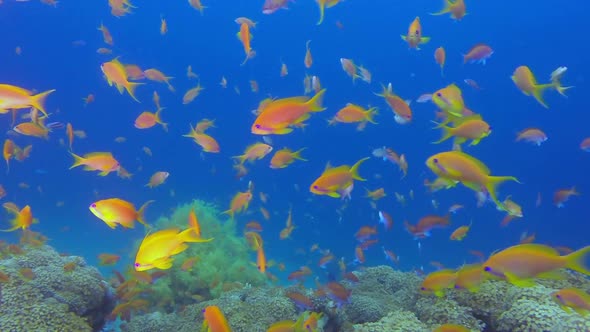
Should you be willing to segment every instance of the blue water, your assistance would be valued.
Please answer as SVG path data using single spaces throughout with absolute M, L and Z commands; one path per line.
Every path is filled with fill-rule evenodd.
M 272 197 L 266 207 L 274 214 L 271 222 L 263 222 L 267 257 L 286 263 L 290 271 L 305 263 L 315 266 L 319 257 L 297 255 L 295 250 L 317 244 L 349 262 L 354 259 L 355 233 L 361 225 L 376 225 L 378 218 L 365 196 L 365 188 L 384 187 L 388 194 L 377 206 L 394 216 L 394 229 L 387 233 L 380 228 L 379 243 L 366 252 L 368 266 L 386 263 L 380 248 L 383 244 L 401 257 L 400 269 L 409 270 L 437 260 L 452 268 L 474 258 L 466 252 L 470 248 L 488 253 L 517 243 L 522 232 L 536 233 L 537 242 L 576 248 L 587 245 L 590 155 L 577 147 L 583 138 L 590 136 L 586 78 L 590 68 L 584 56 L 589 51 L 583 37 L 588 25 L 582 12 L 586 2 L 467 1 L 468 15 L 460 22 L 427 13 L 438 11 L 443 1 L 345 1 L 326 11 L 325 23 L 317 27 L 318 11 L 314 1 L 298 1 L 272 15 L 261 14 L 262 1 L 205 1 L 204 16 L 182 1 L 136 1 L 133 14 L 120 18 L 111 17 L 107 1 L 60 1 L 56 9 L 36 1 L 21 3 L 6 0 L 0 7 L 1 55 L 1 82 L 38 90 L 57 89 L 46 102 L 52 121 L 69 122 L 89 135 L 74 142 L 74 152 L 110 151 L 135 176 L 127 181 L 112 175 L 103 178 L 80 169 L 68 170 L 73 159 L 58 141 L 66 138 L 64 130 L 55 130 L 48 141 L 20 136 L 14 139 L 19 146 L 34 144 L 31 158 L 23 163 L 12 161 L 10 173 L 0 172 L 0 181 L 9 193 L 3 200 L 31 206 L 40 223 L 31 228 L 50 237 L 50 244 L 65 252 L 84 256 L 94 264 L 98 253 L 116 253 L 125 257 L 116 268 L 125 270 L 134 254 L 134 243 L 145 235 L 143 228 L 112 230 L 90 213 L 87 206 L 98 199 L 119 197 L 140 205 L 151 198 L 157 201 L 146 211 L 149 222 L 196 197 L 214 203 L 225 211 L 234 192 L 246 190 L 248 181 L 255 183 L 256 197 L 250 208 L 252 215 L 238 216 L 239 227 L 252 219 L 260 220 L 258 190 Z M 440 134 L 433 126 L 435 105 L 412 103 L 414 121 L 406 126 L 397 125 L 384 101 L 373 94 L 390 81 L 399 96 L 411 100 L 455 82 L 462 88 L 467 106 L 480 114 L 495 128 L 491 136 L 464 151 L 484 161 L 496 175 L 515 175 L 523 184 L 507 183 L 500 187 L 500 198 L 510 195 L 523 206 L 525 217 L 504 228 L 498 227 L 503 215 L 491 203 L 477 210 L 473 191 L 462 187 L 430 194 L 422 183 L 435 178 L 423 163 L 432 154 L 451 149 L 451 143 L 431 144 Z M 269 96 L 281 98 L 302 95 L 304 74 L 319 75 L 326 92 L 325 112 L 313 115 L 304 131 L 273 137 L 274 149 L 307 147 L 303 154 L 310 162 L 297 162 L 282 171 L 268 168 L 270 156 L 251 167 L 247 178 L 235 181 L 231 157 L 242 153 L 246 146 L 261 139 L 249 132 L 258 103 Z M 408 176 L 402 180 L 396 166 L 373 158 L 361 166 L 360 174 L 370 180 L 358 183 L 341 218 L 336 212 L 342 205 L 341 200 L 312 195 L 307 189 L 329 161 L 333 165 L 352 164 L 383 145 L 405 154 L 410 166 Z M 140 105 L 126 94 L 121 95 L 104 80 L 99 65 L 118 56 L 123 62 L 158 69 L 173 77 L 174 94 L 162 84 L 147 82 L 136 90 Z M 542 84 L 548 81 L 550 72 L 559 66 L 569 67 L 562 83 L 575 86 L 565 98 L 550 90 L 545 95 L 548 111 L 516 88 L 509 77 L 518 65 L 528 65 Z M 359 133 L 353 125 L 327 126 L 326 121 L 348 102 L 379 107 L 378 123 Z M 432 237 L 417 242 L 402 226 L 404 220 L 414 223 L 425 214 L 443 214 L 453 202 L 467 207 L 452 217 L 452 227 L 433 231 Z M 214 118 L 217 127 L 208 132 L 220 142 L 221 154 L 202 154 L 199 147 L 181 135 L 202 118 Z M 158 91 L 170 131 L 166 134 L 159 126 L 143 131 L 133 128 L 134 119 L 144 110 L 156 111 L 151 99 L 153 91 Z M 258 54 L 242 67 L 243 48 L 235 35 L 239 28 L 233 20 L 242 15 L 257 21 L 252 46 Z M 400 38 L 416 15 L 422 18 L 423 34 L 432 38 L 420 51 L 410 50 Z M 461 54 L 477 43 L 487 43 L 496 51 L 486 65 L 462 64 Z M 373 72 L 373 83 L 353 82 L 341 69 L 339 58 L 350 58 Z M 528 127 L 540 127 L 550 138 L 540 147 L 514 141 L 517 132 Z M 197 83 L 186 78 L 186 66 L 191 65 L 205 89 L 191 105 L 182 105 L 182 94 Z M 551 202 L 554 190 L 575 186 L 582 193 L 559 210 Z M 113 55 L 98 55 L 95 49 L 106 46 L 97 27 L 103 22 L 114 36 Z M 150 190 L 144 186 L 153 172 L 166 169 L 172 174 L 163 186 Z M 277 234 L 283 227 L 291 204 L 296 227 L 290 240 L 280 241 Z M 449 233 L 473 220 L 472 230 L 463 242 L 449 242 Z M 448 51 L 444 78 L 432 54 L 439 45 Z M 306 40 L 312 40 L 313 67 L 306 71 L 303 62 Z M 412 189 L 416 197 L 403 207 L 395 201 L 394 191 L 407 195 Z M 465 78 L 475 79 L 484 90 L 475 91 L 462 83 Z M 162 37 L 159 32 L 161 15 L 168 21 L 169 33 Z M 289 66 L 289 76 L 279 77 L 281 60 Z M 10 128 L 10 115 L 2 116 L 0 124 L 7 132 Z M 82 98 L 92 93 L 97 100 L 84 108 Z M 249 80 L 256 80 L 260 86 L 258 94 L 250 91 Z M 222 75 L 228 79 L 228 89 L 218 86 Z M 537 192 L 543 195 L 543 205 L 535 207 Z M 118 135 L 128 138 L 122 145 L 113 141 Z M 154 152 L 151 158 L 141 150 L 146 145 Z M 0 234 L 1 238 L 15 240 L 16 234 Z M 30 189 L 18 189 L 19 182 L 29 183 Z M 15 46 L 22 46 L 22 56 L 15 55 Z M 76 40 L 85 40 L 85 46 L 72 46 Z M 439 210 L 432 208 L 431 200 L 439 202 Z M 64 207 L 56 207 L 56 201 L 64 201 Z M 345 28 L 335 27 L 338 20 Z

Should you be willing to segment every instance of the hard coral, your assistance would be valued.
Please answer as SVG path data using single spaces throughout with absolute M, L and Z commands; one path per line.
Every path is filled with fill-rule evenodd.
M 360 281 L 349 286 L 353 291 L 349 302 L 344 308 L 346 315 L 345 320 L 355 323 L 375 322 L 385 316 L 389 311 L 401 309 L 412 310 L 416 301 L 418 295 L 417 291 L 420 279 L 413 274 L 396 271 L 387 266 L 369 267 L 362 272 L 356 272 Z
M 48 246 L 39 247 L 25 247 L 24 254 L 0 261 L 0 269 L 10 276 L 9 282 L 2 284 L 0 312 L 0 331 L 90 331 L 100 329 L 104 323 L 104 319 L 115 303 L 109 288 L 95 268 L 87 266 L 83 259 L 76 257 L 62 257 L 52 248 Z M 24 268 L 33 270 L 34 277 L 30 280 L 21 277 L 18 271 Z M 76 262 L 77 268 L 70 272 L 64 271 L 63 266 L 72 261 Z
M 482 331 L 486 324 L 475 318 L 472 314 L 471 308 L 462 306 L 453 300 L 428 296 L 420 299 L 416 305 L 416 312 L 418 317 L 421 321 L 430 325 L 435 326 L 446 323 L 452 323 L 462 325 L 476 331 Z
M 392 332 L 406 332 L 410 331 L 415 332 L 427 332 L 432 331 L 426 325 L 419 321 L 413 313 L 405 310 L 397 310 L 390 313 L 377 322 L 366 323 L 354 325 L 350 331 L 359 332 L 381 332 L 385 331 Z

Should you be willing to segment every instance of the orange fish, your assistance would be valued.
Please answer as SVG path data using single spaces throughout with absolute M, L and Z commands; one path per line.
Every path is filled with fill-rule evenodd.
M 419 17 L 416 17 L 409 26 L 407 35 L 401 35 L 402 40 L 406 41 L 410 48 L 414 48 L 419 50 L 419 45 L 426 43 L 430 40 L 430 37 L 422 37 L 422 28 Z
M 105 176 L 114 171 L 119 171 L 121 167 L 119 163 L 113 156 L 110 152 L 99 152 L 89 153 L 81 157 L 71 152 L 70 153 L 74 158 L 74 163 L 69 169 L 84 165 L 84 170 L 89 171 L 100 171 L 99 176 Z
M 340 59 L 341 65 L 343 70 L 346 72 L 348 76 L 352 78 L 353 83 L 354 83 L 356 79 L 361 77 L 358 73 L 357 67 L 351 59 L 341 58 Z
M 394 117 L 395 121 L 399 124 L 407 124 L 412 121 L 412 111 L 410 107 L 410 101 L 405 101 L 401 98 L 393 93 L 392 86 L 390 82 L 387 87 L 387 88 L 383 86 L 382 94 L 375 94 L 384 98 L 387 103 L 394 113 Z
M 562 88 L 558 80 L 548 84 L 538 84 L 536 79 L 529 67 L 525 66 L 519 66 L 514 72 L 511 78 L 515 84 L 525 95 L 530 96 L 532 95 L 544 108 L 549 108 L 543 99 L 542 95 L 545 90 L 549 88 L 555 88 L 560 92 Z
M 295 97 L 273 100 L 269 98 L 262 101 L 258 108 L 258 116 L 251 127 L 252 134 L 263 135 L 276 134 L 278 135 L 287 134 L 293 131 L 292 126 L 303 126 L 305 121 L 310 117 L 310 113 L 315 112 L 320 112 L 326 109 L 322 105 L 323 97 L 326 90 L 323 89 L 310 99 L 307 97 Z
M 250 202 L 253 196 L 249 190 L 245 192 L 238 192 L 232 199 L 230 203 L 230 208 L 222 213 L 229 214 L 231 218 L 234 218 L 234 214 L 247 210 Z
M 330 8 L 338 4 L 341 0 L 315 0 L 317 1 L 320 12 L 320 18 L 316 25 L 318 25 L 322 24 L 324 18 L 325 8 Z
M 50 129 L 44 125 L 42 120 L 35 122 L 29 122 L 21 123 L 14 127 L 13 130 L 18 133 L 22 135 L 40 138 L 49 139 L 49 135 Z
M 306 43 L 306 53 L 304 59 L 304 63 L 306 68 L 310 69 L 313 63 L 313 58 L 311 53 L 310 46 L 311 40 L 308 40 Z
M 466 8 L 464 0 L 445 0 L 445 7 L 440 11 L 435 13 L 431 13 L 431 15 L 442 15 L 447 13 L 451 13 L 451 18 L 458 21 L 462 19 L 466 14 Z
M 242 64 L 243 65 L 250 59 L 255 56 L 255 52 L 251 47 L 251 40 L 253 37 L 250 32 L 250 27 L 246 22 L 242 22 L 240 25 L 240 30 L 237 34 L 238 39 L 240 40 L 243 46 L 246 56 Z
M 555 205 L 560 208 L 564 206 L 564 203 L 568 201 L 571 196 L 578 196 L 581 194 L 575 189 L 577 188 L 573 187 L 569 189 L 564 189 L 558 190 L 554 193 L 553 200 L 554 205 Z
M 131 203 L 118 198 L 112 198 L 103 200 L 92 203 L 89 207 L 90 211 L 97 217 L 106 223 L 110 228 L 114 229 L 119 224 L 126 228 L 133 228 L 135 220 L 137 220 L 145 226 L 148 226 L 144 218 L 145 209 L 154 201 L 148 201 L 141 206 L 139 210 L 136 210 L 134 205 Z
M 441 70 L 441 76 L 444 76 L 444 67 L 446 58 L 446 54 L 445 50 L 442 46 L 436 49 L 434 54 L 435 62 L 440 66 Z
M 353 188 L 354 180 L 365 181 L 358 173 L 358 169 L 362 163 L 370 158 L 367 157 L 360 160 L 351 167 L 347 165 L 332 168 L 328 168 L 310 185 L 310 192 L 311 192 L 317 195 L 327 195 L 334 198 L 345 197 L 350 198 L 350 194 Z
M 16 217 L 10 221 L 12 227 L 8 229 L 4 230 L 0 230 L 0 231 L 5 232 L 9 232 L 14 231 L 20 228 L 20 229 L 25 230 L 29 228 L 33 223 L 37 223 L 39 221 L 34 218 L 30 206 L 28 205 L 19 210 L 15 204 L 11 203 L 4 203 L 3 206 L 9 213 L 14 215 Z
M 470 265 L 465 265 L 457 271 L 457 276 L 455 284 L 455 289 L 465 289 L 471 292 L 477 292 L 481 284 L 485 281 L 487 276 L 484 273 L 482 266 L 482 264 L 472 264 Z
M 571 269 L 586 275 L 590 275 L 590 267 L 588 264 L 590 256 L 590 245 L 579 250 L 564 256 L 561 256 L 558 251 L 548 246 L 536 244 L 520 244 L 503 250 L 491 256 L 483 265 L 483 270 L 497 277 L 503 278 L 517 286 L 525 287 L 534 285 L 534 278 L 540 276 L 548 276 L 559 269 L 566 268 Z
M 114 265 L 119 261 L 121 257 L 118 255 L 103 253 L 98 255 L 99 263 L 100 266 L 110 266 Z
M 35 95 L 30 91 L 16 86 L 5 84 L 0 84 L 0 114 L 6 113 L 13 108 L 14 110 L 32 107 L 42 112 L 46 116 L 48 116 L 44 106 L 45 100 L 49 94 L 55 91 L 55 89 L 46 91 Z
M 165 131 L 168 131 L 167 123 L 162 122 L 160 115 L 163 108 L 160 108 L 154 113 L 147 111 L 145 111 L 138 116 L 135 121 L 135 127 L 139 129 L 148 129 L 158 124 L 162 126 Z
M 470 225 L 466 225 L 458 227 L 450 236 L 450 240 L 459 241 L 463 240 L 467 234 L 471 227 L 472 223 L 468 224 Z
M 443 270 L 435 271 L 426 276 L 421 285 L 420 291 L 424 293 L 434 293 L 438 297 L 443 297 L 445 289 L 454 288 L 457 276 L 457 273 L 453 270 L 445 269 Z
M 183 104 L 186 105 L 192 102 L 195 98 L 199 96 L 201 92 L 201 91 L 205 89 L 200 85 L 200 81 L 197 86 L 188 90 L 184 95 L 183 98 Z
M 72 126 L 71 123 L 67 123 L 66 128 L 66 133 L 68 138 L 69 146 L 69 150 L 72 151 L 72 146 L 74 138 L 74 131 Z
M 482 119 L 480 115 L 473 115 L 461 118 L 454 122 L 456 127 L 449 127 L 442 124 L 438 126 L 442 129 L 442 136 L 440 140 L 433 143 L 438 144 L 452 137 L 455 137 L 454 145 L 460 145 L 464 143 L 468 140 L 471 140 L 470 146 L 477 145 L 483 139 L 491 134 L 492 128 L 489 124 Z
M 3 158 L 5 159 L 7 166 L 7 174 L 9 171 L 9 161 L 14 157 L 15 149 L 15 144 L 12 140 L 8 139 L 6 139 L 3 146 Z
M 173 92 L 175 91 L 174 87 L 170 84 L 170 80 L 174 78 L 172 77 L 166 76 L 164 73 L 157 69 L 153 68 L 145 70 L 144 69 L 144 74 L 146 78 L 153 81 L 161 83 L 165 83 L 168 87 L 169 90 Z
M 432 332 L 467 332 L 471 331 L 470 329 L 464 326 L 456 324 L 451 324 L 447 323 L 440 326 L 434 329 Z M 457 0 L 457 2 L 459 1 L 463 1 L 461 0 Z
M 170 174 L 169 172 L 159 171 L 153 174 L 150 179 L 148 184 L 145 185 L 149 187 L 153 188 L 162 184 L 163 184 Z
M 262 159 L 273 150 L 272 146 L 265 143 L 254 143 L 246 148 L 244 154 L 237 156 L 232 157 L 238 160 L 240 165 L 244 164 L 247 161 L 251 162 Z
M 301 152 L 307 148 L 303 148 L 299 150 L 294 152 L 287 148 L 283 148 L 283 149 L 276 151 L 271 159 L 270 164 L 270 168 L 275 169 L 284 168 L 290 165 L 296 160 L 306 161 L 308 160 L 301 157 Z
M 590 313 L 590 294 L 589 294 L 583 290 L 575 288 L 564 288 L 551 294 L 558 304 L 567 312 L 568 312 L 572 309 L 584 317 Z
M 223 313 L 218 306 L 207 306 L 203 311 L 204 320 L 203 321 L 203 325 L 201 331 L 216 332 L 231 332 L 232 330 L 229 325 Z
M 110 32 L 106 26 L 103 26 L 105 25 L 101 23 L 101 26 L 97 29 L 102 32 L 103 37 L 103 41 L 107 44 L 113 46 L 114 44 L 112 36 Z
M 211 136 L 204 133 L 201 133 L 193 129 L 192 125 L 189 125 L 191 129 L 190 133 L 182 136 L 187 137 L 193 138 L 194 142 L 202 147 L 204 152 L 215 153 L 220 153 L 220 148 L 219 143 Z
M 460 182 L 467 187 L 478 192 L 486 192 L 498 207 L 504 211 L 505 207 L 498 199 L 496 193 L 496 187 L 501 183 L 508 181 L 512 181 L 519 182 L 518 179 L 512 176 L 491 176 L 490 171 L 484 163 L 469 155 L 459 151 L 450 151 L 436 154 L 428 158 L 426 164 L 428 168 L 441 178 L 453 182 Z
M 124 66 L 116 58 L 109 62 L 106 62 L 101 65 L 101 69 L 105 76 L 109 86 L 115 85 L 119 92 L 122 94 L 125 89 L 128 93 L 135 101 L 139 102 L 135 96 L 135 91 L 136 87 L 144 83 L 139 83 L 129 82 L 127 73 Z
M 374 124 L 378 124 L 373 119 L 377 112 L 377 108 L 373 107 L 369 109 L 366 109 L 361 106 L 350 103 L 349 102 L 346 106 L 339 110 L 335 116 L 330 120 L 329 119 L 329 124 L 333 124 L 337 122 L 346 123 L 360 123 L 358 129 L 363 125 L 369 122 Z
M 267 265 L 266 258 L 263 247 L 261 246 L 259 246 L 257 250 L 257 262 L 256 262 L 258 270 L 262 273 L 265 273 L 266 271 Z

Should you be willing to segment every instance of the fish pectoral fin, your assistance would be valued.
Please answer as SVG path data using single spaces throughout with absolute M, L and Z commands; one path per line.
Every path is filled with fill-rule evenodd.
M 338 192 L 332 191 L 334 192 L 329 192 L 326 194 L 330 197 L 335 198 L 340 198 L 341 196 Z
M 111 172 L 109 171 L 103 171 L 99 173 L 99 176 L 106 176 Z
M 422 44 L 426 43 L 430 41 L 430 37 L 421 37 L 420 40 L 420 44 Z
M 509 272 L 505 272 L 504 274 L 508 281 L 513 284 L 519 287 L 532 287 L 536 285 L 536 283 L 531 279 L 522 279 L 513 274 Z
M 159 269 L 164 269 L 162 270 L 168 269 L 172 267 L 173 260 L 169 257 L 165 257 L 157 260 L 153 262 L 153 266 Z
M 444 295 L 444 291 L 442 290 L 438 290 L 434 291 L 434 294 L 438 297 L 443 297 Z
M 181 243 L 176 249 L 172 251 L 171 256 L 176 255 L 180 253 L 181 253 L 187 249 L 188 249 L 188 245 L 184 243 Z
M 117 225 L 117 223 L 108 221 L 104 221 L 107 225 L 108 226 L 112 229 L 115 229 Z
M 291 128 L 282 128 L 284 129 L 279 129 L 274 132 L 276 134 L 287 134 L 292 132 L 294 130 Z

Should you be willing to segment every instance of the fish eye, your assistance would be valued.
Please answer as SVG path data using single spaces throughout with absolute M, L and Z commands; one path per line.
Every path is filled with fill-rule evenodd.
M 436 92 L 437 97 L 442 97 L 442 95 L 439 91 L 437 94 Z
M 204 312 L 207 310 L 203 309 L 201 311 L 202 313 L 206 313 Z
M 489 272 L 493 269 L 492 268 L 488 266 L 485 266 L 484 269 L 484 271 Z
M 491 131 L 493 127 L 491 126 L 489 126 L 488 130 Z
M 315 186 L 314 184 L 313 189 L 319 189 L 319 188 L 316 184 Z
M 554 296 L 559 299 L 561 299 L 561 295 L 557 294 Z
M 438 158 L 434 158 L 433 161 L 434 163 L 438 163 L 439 162 Z
M 255 127 L 255 128 L 260 129 L 261 127 L 261 125 L 260 124 L 256 124 Z
M 92 203 L 91 206 L 91 208 L 96 208 L 96 204 L 94 203 Z
M 142 265 L 139 263 L 135 263 L 134 265 L 135 267 L 139 267 Z

